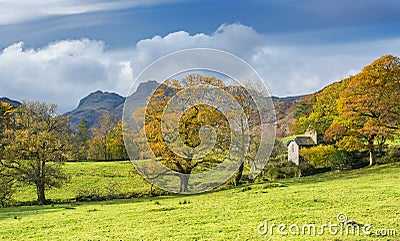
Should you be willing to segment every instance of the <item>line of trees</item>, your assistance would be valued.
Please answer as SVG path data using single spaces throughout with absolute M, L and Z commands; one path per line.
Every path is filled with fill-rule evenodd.
M 293 129 L 295 134 L 303 133 L 307 130 L 311 129 L 316 130 L 322 141 L 333 146 L 339 150 L 349 152 L 367 152 L 369 156 L 369 165 L 375 164 L 377 157 L 377 153 L 381 153 L 387 146 L 388 141 L 393 141 L 399 137 L 400 119 L 400 58 L 392 55 L 387 55 L 379 58 L 366 67 L 359 73 L 342 80 L 327 87 L 318 93 L 307 97 L 298 105 L 296 114 L 297 120 Z
M 102 115 L 99 123 L 91 129 L 90 128 L 85 118 L 82 118 L 78 126 L 77 138 L 78 138 L 76 150 L 75 159 L 84 160 L 129 160 L 125 147 L 123 137 L 123 128 L 121 119 L 118 121 L 113 119 L 108 113 Z

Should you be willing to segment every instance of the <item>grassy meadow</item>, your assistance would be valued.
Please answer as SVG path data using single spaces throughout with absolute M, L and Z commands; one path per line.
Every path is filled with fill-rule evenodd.
M 93 202 L 75 202 L 42 206 L 21 206 L 0 209 L 0 240 L 284 240 L 400 240 L 400 162 L 344 172 L 330 172 L 307 177 L 289 179 L 273 182 L 257 183 L 230 189 L 188 196 L 170 196 L 124 199 Z M 50 190 L 47 197 L 51 199 L 66 199 L 75 197 L 78 193 L 96 191 L 107 194 L 107 183 L 119 183 L 111 185 L 122 193 L 137 192 L 148 192 L 149 186 L 138 176 L 132 173 L 132 165 L 128 162 L 106 162 L 98 163 L 84 162 L 82 163 L 66 163 L 66 171 L 76 174 L 64 188 Z M 266 219 L 270 223 L 292 225 L 314 224 L 319 228 L 322 224 L 337 223 L 336 216 L 342 212 L 361 226 L 372 224 L 371 235 L 332 235 L 327 232 L 323 235 L 312 236 L 302 235 L 279 235 L 276 228 L 272 234 L 259 235 L 257 229 Z M 34 189 L 24 188 L 17 196 L 21 201 L 34 199 Z M 378 235 L 378 229 L 384 229 L 393 232 L 387 236 Z M 397 235 L 392 235 L 395 229 Z
M 106 162 L 65 162 L 65 170 L 71 180 L 59 189 L 57 188 L 49 189 L 46 193 L 46 198 L 57 202 L 65 202 L 80 196 L 105 196 L 110 195 L 131 196 L 129 195 L 138 196 L 143 195 L 149 192 L 150 186 L 143 178 L 134 171 L 134 167 L 130 161 L 118 162 L 104 161 Z M 34 186 L 23 186 L 15 195 L 15 200 L 21 202 L 34 201 L 37 199 Z

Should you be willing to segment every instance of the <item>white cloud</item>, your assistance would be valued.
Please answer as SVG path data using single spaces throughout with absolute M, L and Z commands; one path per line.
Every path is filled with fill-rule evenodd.
M 129 63 L 121 61 L 116 61 L 105 52 L 104 42 L 85 39 L 79 40 L 67 40 L 51 43 L 44 47 L 39 49 L 24 49 L 22 42 L 16 43 L 4 49 L 0 55 L 0 79 L 2 94 L 12 98 L 58 103 L 61 111 L 70 110 L 75 107 L 79 99 L 96 89 L 111 90 L 116 90 L 120 82 L 131 83 L 131 77 Z
M 0 0 L 1 9 L 0 10 L 0 25 L 14 24 L 33 20 L 56 15 L 65 15 L 85 13 L 101 11 L 106 11 L 145 6 L 149 6 L 161 3 L 171 2 L 171 0 L 116 0 L 108 0 L 104 1 L 98 0 L 34 0 L 36 1 L 28 0 Z
M 344 78 L 361 70 L 365 66 L 380 56 L 389 53 L 396 54 L 400 52 L 399 39 L 390 39 L 367 42 L 359 42 L 331 45 L 327 44 L 291 45 L 281 43 L 269 44 L 267 38 L 250 27 L 239 24 L 223 25 L 211 35 L 201 34 L 191 35 L 184 31 L 170 33 L 164 37 L 156 36 L 150 39 L 139 41 L 136 46 L 135 56 L 132 61 L 133 73 L 135 77 L 145 67 L 162 56 L 175 51 L 189 48 L 208 47 L 228 51 L 240 57 L 249 63 L 259 74 L 264 80 L 273 95 L 283 96 L 304 94 L 314 92 L 333 82 Z
M 133 66 L 135 73 L 136 73 L 152 62 L 161 57 L 172 52 L 189 48 L 213 48 L 234 53 L 244 58 L 248 58 L 259 51 L 256 50 L 264 44 L 263 37 L 251 28 L 245 25 L 237 24 L 226 25 L 224 24 L 215 31 L 212 35 L 200 34 L 191 35 L 184 31 L 173 32 L 164 37 L 158 36 L 152 38 L 139 41 L 136 46 L 136 52 L 133 61 Z
M 301 46 L 269 44 L 267 38 L 250 27 L 239 24 L 223 25 L 212 34 L 199 34 L 191 35 L 184 31 L 173 32 L 163 37 L 159 36 L 139 41 L 134 49 L 108 50 L 102 41 L 98 41 L 86 39 L 76 40 L 67 40 L 51 43 L 41 48 L 33 49 L 25 49 L 22 42 L 13 44 L 4 49 L 0 54 L 0 94 L 19 100 L 35 100 L 56 103 L 60 106 L 61 112 L 73 109 L 81 98 L 91 92 L 99 89 L 118 92 L 123 95 L 127 93 L 134 77 L 148 65 L 164 55 L 187 48 L 206 47 L 224 50 L 232 53 L 242 58 L 255 68 L 270 89 L 271 94 L 279 96 L 294 95 L 314 92 L 335 81 L 361 70 L 363 66 L 367 65 L 380 56 L 386 54 L 398 55 L 400 51 L 400 39 L 385 39 L 377 41 L 366 42 L 346 43 L 338 45 L 301 45 Z

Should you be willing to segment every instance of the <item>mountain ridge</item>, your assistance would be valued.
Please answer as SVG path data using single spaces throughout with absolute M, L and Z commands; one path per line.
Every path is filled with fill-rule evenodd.
M 78 106 L 74 109 L 63 114 L 64 115 L 70 118 L 71 125 L 74 130 L 76 130 L 81 118 L 85 118 L 88 123 L 90 127 L 94 127 L 101 120 L 101 116 L 108 113 L 113 119 L 117 120 L 122 118 L 123 107 L 125 102 L 126 98 L 116 93 L 98 90 L 93 92 L 92 92 L 80 100 Z M 132 103 L 132 107 L 135 109 L 145 105 L 147 98 L 158 85 L 157 81 L 151 81 L 139 84 L 137 90 L 128 98 L 134 100 L 134 103 Z
M 127 100 L 129 109 L 125 111 L 132 112 L 141 107 L 145 106 L 148 98 L 157 87 L 158 87 L 159 83 L 155 81 L 149 81 L 139 84 L 135 92 L 127 98 L 116 93 L 104 92 L 98 90 L 81 99 L 77 108 L 64 114 L 65 115 L 70 117 L 72 127 L 76 130 L 81 118 L 85 118 L 87 121 L 90 127 L 94 127 L 99 122 L 102 115 L 108 112 L 114 120 L 121 119 L 125 102 Z M 298 96 L 279 97 L 273 96 L 271 97 L 275 107 L 276 116 L 277 134 L 278 137 L 282 137 L 288 134 L 291 126 L 294 122 L 294 117 L 295 107 L 299 101 L 307 95 L 300 95 Z
M 72 130 L 76 130 L 81 119 L 81 118 L 85 118 L 91 128 L 100 122 L 101 116 L 108 113 L 114 120 L 118 120 L 122 118 L 124 104 L 127 99 L 129 108 L 127 111 L 132 112 L 141 107 L 145 106 L 148 98 L 157 87 L 158 87 L 159 83 L 155 81 L 147 81 L 149 82 L 140 83 L 134 93 L 133 93 L 127 98 L 118 94 L 119 93 L 97 90 L 90 93 L 80 100 L 78 106 L 74 109 L 63 114 L 65 116 L 69 116 Z M 291 126 L 295 122 L 294 114 L 297 103 L 307 95 L 300 95 L 296 96 L 280 97 L 273 96 L 271 97 L 275 107 L 276 117 L 277 137 L 283 137 L 288 134 Z M 5 97 L 0 98 L 0 102 L 6 102 L 16 107 L 22 103 Z
M 0 97 L 0 103 L 3 102 L 7 103 L 13 106 L 13 107 L 17 107 L 22 104 L 21 103 L 21 102 L 11 99 L 7 97 Z

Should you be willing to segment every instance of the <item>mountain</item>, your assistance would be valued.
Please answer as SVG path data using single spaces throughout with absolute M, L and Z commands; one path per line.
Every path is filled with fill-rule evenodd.
M 102 115 L 108 113 L 115 119 L 120 119 L 122 116 L 125 100 L 127 100 L 129 108 L 127 111 L 132 112 L 146 104 L 148 98 L 159 85 L 157 81 L 150 81 L 140 84 L 134 93 L 126 99 L 126 98 L 115 93 L 105 92 L 98 90 L 81 99 L 77 108 L 64 114 L 65 116 L 69 116 L 73 129 L 77 130 L 77 127 L 82 117 L 86 119 L 90 127 L 94 127 L 99 122 Z M 294 115 L 298 102 L 306 96 L 294 96 L 290 97 L 271 97 L 275 107 L 276 116 L 277 136 L 279 138 L 288 135 L 291 127 L 295 120 Z M 4 97 L 0 98 L 0 102 L 6 102 L 16 107 L 20 105 L 20 102 Z
M 78 107 L 71 111 L 64 114 L 64 115 L 69 117 L 71 122 L 72 128 L 76 130 L 81 118 L 85 118 L 87 121 L 90 127 L 94 127 L 100 120 L 102 115 L 108 113 L 115 119 L 120 119 L 122 116 L 123 108 L 125 101 L 125 97 L 119 95 L 115 93 L 103 92 L 99 90 L 98 91 L 91 93 L 80 101 Z M 132 108 L 135 109 L 146 105 L 147 98 L 158 85 L 157 81 L 150 81 L 148 82 L 139 84 L 137 90 L 129 98 Z
M 155 89 L 159 86 L 159 83 L 155 81 L 149 81 L 139 84 L 139 85 L 136 91 L 127 98 L 126 99 L 127 104 L 126 102 L 128 108 L 126 110 L 127 112 L 132 113 L 137 109 L 146 105 L 148 99 L 152 94 Z M 120 116 L 122 116 L 123 108 L 125 101 L 117 108 L 119 112 L 120 110 Z
M 99 90 L 92 93 L 80 100 L 79 104 L 77 108 L 71 111 L 64 114 L 64 115 L 69 117 L 73 128 L 76 129 L 81 119 L 81 118 L 85 118 L 91 127 L 95 125 L 99 121 L 101 116 L 106 113 L 115 114 L 116 118 L 120 117 L 115 109 L 124 102 L 124 97 L 114 93 L 104 92 Z
M 105 113 L 110 113 L 113 118 L 120 119 L 122 115 L 125 99 L 128 103 L 128 112 L 132 113 L 137 109 L 145 105 L 148 98 L 159 85 L 156 81 L 148 81 L 150 82 L 141 83 L 133 94 L 126 99 L 118 94 L 99 91 L 90 94 L 81 100 L 77 108 L 74 110 L 65 114 L 65 115 L 69 116 L 73 127 L 76 129 L 81 118 L 86 118 L 90 127 L 95 126 L 100 120 L 101 116 Z M 291 127 L 295 120 L 294 115 L 297 103 L 305 96 L 295 96 L 291 97 L 271 97 L 275 107 L 276 116 L 277 134 L 278 138 L 288 135 Z
M 6 97 L 0 97 L 0 103 L 3 102 L 7 103 L 13 106 L 14 107 L 19 107 L 17 106 L 21 105 L 21 103 L 15 100 L 10 99 Z

